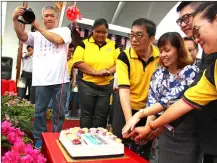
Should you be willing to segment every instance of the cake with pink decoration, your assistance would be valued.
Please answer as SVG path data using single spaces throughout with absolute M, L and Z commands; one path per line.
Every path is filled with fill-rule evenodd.
M 59 139 L 62 144 L 70 155 L 74 158 L 94 157 L 115 156 L 119 156 L 124 155 L 124 146 L 122 143 L 121 139 L 118 138 L 106 129 L 102 128 L 93 128 L 87 129 L 89 128 L 82 128 L 76 127 L 74 128 L 67 129 L 61 131 Z

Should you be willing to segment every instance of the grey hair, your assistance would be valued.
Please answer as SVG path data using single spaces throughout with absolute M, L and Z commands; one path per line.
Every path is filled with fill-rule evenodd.
M 56 8 L 52 6 L 44 6 L 42 10 L 42 17 L 45 10 L 53 10 L 57 16 L 58 18 L 59 16 L 58 12 Z

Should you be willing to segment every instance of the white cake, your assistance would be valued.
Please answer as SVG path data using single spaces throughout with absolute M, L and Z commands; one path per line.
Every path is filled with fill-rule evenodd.
M 124 146 L 121 142 L 121 140 L 111 133 L 106 130 L 107 129 L 99 128 L 93 128 L 89 129 L 85 128 L 82 129 L 78 127 L 74 127 L 76 128 L 72 128 L 65 130 L 61 131 L 59 139 L 62 144 L 70 155 L 74 158 L 85 157 L 95 157 L 112 156 L 123 155 L 124 153 Z

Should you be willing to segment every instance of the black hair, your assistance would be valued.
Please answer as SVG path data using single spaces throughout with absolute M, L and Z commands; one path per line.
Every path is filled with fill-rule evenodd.
M 191 3 L 193 2 L 191 1 L 182 1 L 177 8 L 176 11 L 179 12 L 184 8 L 187 6 Z
M 28 51 L 28 48 L 33 48 L 33 46 L 28 45 L 27 48 Z
M 192 38 L 184 37 L 184 39 L 183 37 L 184 41 L 192 41 L 193 42 L 196 49 L 198 49 L 198 45 Z
M 187 6 L 191 6 L 191 7 L 196 9 L 201 3 L 202 3 L 204 2 L 200 2 L 186 1 L 182 1 L 177 8 L 176 11 L 179 12 L 184 8 Z
M 96 19 L 93 25 L 93 29 L 94 29 L 98 26 L 102 25 L 106 25 L 105 26 L 108 30 L 109 26 L 106 19 L 102 18 L 98 19 Z
M 72 42 L 71 44 L 70 42 L 69 47 L 70 48 L 75 48 L 75 47 Z
M 145 27 L 147 32 L 149 36 L 150 37 L 155 36 L 156 32 L 156 24 L 152 21 L 145 18 L 141 18 L 134 20 L 134 22 L 132 23 L 132 27 L 137 25 L 142 26 L 144 26 Z
M 194 14 L 194 16 L 198 14 L 198 13 L 202 13 L 202 18 L 209 19 L 207 20 L 213 21 L 215 18 L 217 14 L 217 2 L 215 1 L 211 1 L 213 2 L 206 2 L 201 4 L 197 9 Z

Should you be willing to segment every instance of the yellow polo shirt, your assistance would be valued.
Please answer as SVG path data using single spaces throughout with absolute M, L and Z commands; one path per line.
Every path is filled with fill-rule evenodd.
M 84 40 L 76 49 L 73 56 L 73 67 L 77 64 L 83 62 L 90 66 L 93 70 L 97 71 L 105 69 L 109 69 L 115 65 L 116 63 L 117 57 L 120 53 L 120 49 L 116 46 L 115 42 L 109 39 L 106 39 L 105 43 L 101 46 L 95 43 L 95 42 L 92 36 L 89 38 Z M 113 78 L 113 76 L 112 75 L 108 76 L 94 76 L 83 73 L 83 77 L 82 80 L 94 83 L 98 85 L 108 85 Z
M 73 63 L 73 54 L 71 57 L 67 62 L 68 67 L 68 71 L 69 77 L 70 77 L 72 69 Z
M 145 62 L 139 58 L 135 51 L 131 48 L 127 49 L 119 55 L 117 62 L 116 68 L 116 72 L 118 81 L 118 86 L 119 88 L 123 88 L 125 87 L 130 88 L 130 94 L 131 108 L 135 110 L 139 110 L 140 109 L 145 108 L 148 95 L 149 87 L 150 80 L 153 73 L 156 69 L 159 61 L 159 51 L 157 47 L 153 46 L 152 47 L 152 55 L 147 62 Z
M 203 73 L 203 75 L 198 83 L 194 86 L 188 89 L 185 93 L 183 99 L 184 101 L 195 108 L 201 108 L 207 104 L 212 101 L 217 100 L 217 60 L 215 60 L 211 66 Z

